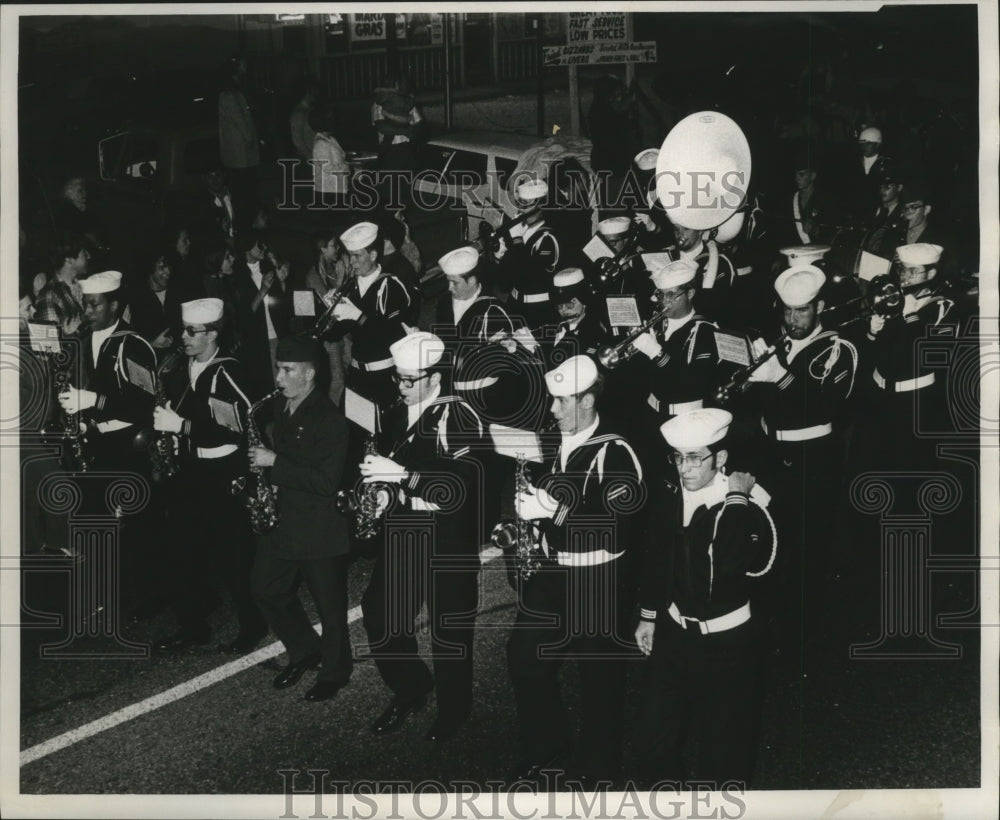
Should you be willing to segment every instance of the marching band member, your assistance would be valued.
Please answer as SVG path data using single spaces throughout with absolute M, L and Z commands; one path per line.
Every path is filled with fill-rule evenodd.
M 727 255 L 721 251 L 715 239 L 710 236 L 712 232 L 684 227 L 671 220 L 676 243 L 668 250 L 674 259 L 694 261 L 697 265 L 700 285 L 697 299 L 701 312 L 713 319 L 719 319 L 727 308 L 726 301 L 727 292 L 735 280 L 735 269 Z
M 347 386 L 364 397 L 375 402 L 383 410 L 395 399 L 395 390 L 391 376 L 393 361 L 388 347 L 405 334 L 403 319 L 410 306 L 411 297 L 404 284 L 397 278 L 382 271 L 380 262 L 384 248 L 377 225 L 371 222 L 360 222 L 341 234 L 340 239 L 348 255 L 348 273 L 354 277 L 340 302 L 334 309 L 335 324 L 333 335 L 338 338 L 349 332 L 352 338 L 352 356 L 347 377 Z
M 580 268 L 565 268 L 554 275 L 550 291 L 550 299 L 559 317 L 559 322 L 546 347 L 546 363 L 550 370 L 575 355 L 595 356 L 599 348 L 610 341 L 612 335 L 597 311 L 593 310 L 594 296 Z
M 247 472 L 247 455 L 240 448 L 251 402 L 239 385 L 237 360 L 224 354 L 219 341 L 224 330 L 223 301 L 211 297 L 182 303 L 183 347 L 189 363 L 167 376 L 168 404 L 153 411 L 153 429 L 180 437 L 181 470 L 166 484 L 170 536 L 177 554 L 169 564 L 174 613 L 180 629 L 156 644 L 161 651 L 175 651 L 209 643 L 210 631 L 206 619 L 219 599 L 208 583 L 213 576 L 221 575 L 232 597 L 239 624 L 239 635 L 222 650 L 237 653 L 250 652 L 267 633 L 267 624 L 253 601 L 250 588 L 250 574 L 254 557 L 252 535 L 243 502 L 231 492 L 233 480 Z
M 258 446 L 249 454 L 252 466 L 270 469 L 269 481 L 277 488 L 278 523 L 274 529 L 259 536 L 252 578 L 254 597 L 275 634 L 287 648 L 288 664 L 272 683 L 279 690 L 296 684 L 306 670 L 323 664 L 316 682 L 304 695 L 307 702 L 331 699 L 350 680 L 352 659 L 347 617 L 347 584 L 349 541 L 347 523 L 335 505 L 346 456 L 347 425 L 343 415 L 317 383 L 318 361 L 326 354 L 313 339 L 291 336 L 278 341 L 276 385 L 284 394 L 278 398 L 272 435 L 273 448 Z M 322 627 L 322 637 L 316 635 L 296 591 L 303 579 L 314 599 Z
M 558 268 L 560 256 L 560 244 L 554 233 L 546 224 L 541 208 L 548 194 L 548 186 L 543 180 L 527 180 L 516 187 L 514 201 L 524 219 L 510 229 L 510 248 L 502 236 L 500 250 L 495 254 L 500 266 L 499 273 L 500 284 L 505 288 L 510 287 L 510 311 L 519 315 L 528 327 L 540 327 L 552 320 L 552 309 L 549 301 L 548 286 L 551 276 Z
M 88 432 L 88 455 L 93 458 L 95 470 L 132 470 L 148 475 L 149 462 L 133 446 L 137 425 L 149 419 L 155 400 L 154 380 L 156 368 L 155 352 L 149 343 L 130 328 L 120 317 L 124 304 L 121 286 L 122 274 L 116 271 L 104 271 L 81 281 L 84 315 L 88 328 L 81 341 L 87 389 L 70 388 L 58 396 L 62 409 L 69 413 L 81 412 L 93 422 Z
M 672 233 L 665 209 L 661 205 L 656 194 L 655 175 L 657 162 L 659 157 L 659 148 L 648 148 L 638 153 L 632 162 L 637 170 L 636 175 L 642 194 L 642 200 L 633 218 L 640 228 L 638 247 L 647 252 L 660 252 L 669 244 Z
M 811 630 L 815 616 L 824 611 L 823 595 L 838 514 L 841 466 L 848 406 L 854 390 L 858 358 L 856 348 L 833 329 L 825 329 L 821 322 L 824 302 L 820 294 L 827 277 L 814 265 L 798 264 L 783 272 L 773 285 L 783 305 L 783 335 L 778 351 L 748 377 L 756 386 L 751 396 L 762 410 L 761 427 L 766 438 L 767 480 L 779 498 L 774 512 L 787 539 L 773 577 L 781 587 L 774 600 L 780 640 L 785 650 L 798 646 Z M 763 352 L 764 341 L 755 342 L 758 356 Z
M 440 742 L 455 735 L 472 710 L 473 640 L 478 599 L 481 469 L 473 454 L 483 439 L 482 423 L 470 406 L 445 389 L 445 343 L 432 333 L 414 332 L 395 342 L 390 349 L 395 368 L 393 376 L 403 403 L 388 425 L 394 444 L 388 456 L 366 455 L 360 471 L 366 482 L 384 485 L 382 505 L 387 507 L 384 540 L 362 600 L 363 617 L 371 652 L 382 678 L 394 694 L 392 701 L 371 726 L 376 735 L 395 732 L 409 715 L 424 706 L 427 693 L 435 689 L 438 713 L 425 737 Z M 419 657 L 414 622 L 425 600 L 428 608 L 433 656 L 434 675 Z
M 571 765 L 583 782 L 620 775 L 624 701 L 625 660 L 630 654 L 623 635 L 630 606 L 628 559 L 634 544 L 642 471 L 635 453 L 625 438 L 607 431 L 596 408 L 604 383 L 592 359 L 576 355 L 544 375 L 552 400 L 551 411 L 561 431 L 561 445 L 548 474 L 516 496 L 516 512 L 521 519 L 537 521 L 542 533 L 538 572 L 520 583 L 518 611 L 507 645 L 508 669 L 514 689 L 519 725 L 519 764 L 511 776 L 518 780 L 536 780 L 547 765 L 565 766 L 564 754 L 571 747 L 570 725 L 559 691 L 559 668 L 566 657 L 578 658 L 582 692 L 583 730 L 574 747 L 578 753 Z
M 717 788 L 727 781 L 748 781 L 752 772 L 756 722 L 761 706 L 758 689 L 761 670 L 761 623 L 751 610 L 752 579 L 769 572 L 777 549 L 776 531 L 766 509 L 768 498 L 749 473 L 725 474 L 727 434 L 733 415 L 722 409 L 700 409 L 678 415 L 660 428 L 679 473 L 681 488 L 663 480 L 650 498 L 651 520 L 640 585 L 640 621 L 634 635 L 640 649 L 647 657 L 639 710 L 637 749 L 645 775 L 651 781 L 685 781 L 681 749 L 685 735 L 691 733 L 699 749 L 690 780 L 711 783 Z

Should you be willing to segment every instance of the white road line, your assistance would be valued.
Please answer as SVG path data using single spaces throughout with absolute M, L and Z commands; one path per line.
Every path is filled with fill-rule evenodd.
M 284 652 L 284 646 L 279 640 L 262 648 L 137 703 L 128 706 L 24 750 L 20 754 L 20 763 L 22 767 L 83 740 L 154 711 L 226 679 L 271 658 L 276 657 Z M 493 546 L 480 552 L 481 564 L 488 563 L 500 555 L 501 551 Z M 362 616 L 361 606 L 356 606 L 348 611 L 348 624 L 356 623 Z M 317 623 L 313 626 L 321 633 L 321 626 Z

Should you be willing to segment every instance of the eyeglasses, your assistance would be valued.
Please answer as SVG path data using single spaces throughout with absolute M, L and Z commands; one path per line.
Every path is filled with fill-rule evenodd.
M 425 372 L 423 375 L 415 377 L 404 377 L 394 373 L 392 376 L 394 383 L 398 385 L 402 385 L 408 389 L 412 389 L 416 383 L 426 378 L 431 374 Z
M 656 299 L 661 302 L 674 302 L 686 295 L 686 290 L 674 291 L 675 292 L 663 291 L 658 290 L 655 295 Z
M 903 205 L 901 210 L 904 212 L 915 211 L 924 207 L 924 203 L 916 202 L 918 203 L 910 203 Z
M 701 467 L 705 461 L 713 456 L 712 452 L 703 456 L 687 454 L 687 455 L 676 452 L 672 452 L 671 457 L 675 465 L 679 468 L 685 465 L 695 468 Z
M 209 329 L 197 329 L 190 326 L 184 326 L 182 331 L 184 335 L 193 336 L 200 334 L 209 332 Z

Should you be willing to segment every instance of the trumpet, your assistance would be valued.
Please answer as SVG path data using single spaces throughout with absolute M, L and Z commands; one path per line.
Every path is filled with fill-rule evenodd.
M 602 347 L 597 352 L 598 361 L 606 369 L 613 369 L 634 356 L 637 352 L 634 343 L 639 337 L 654 327 L 666 317 L 668 309 L 664 309 L 656 314 L 616 344 Z
M 347 290 L 356 278 L 353 274 L 345 274 L 344 280 L 338 288 L 321 297 L 327 308 L 305 335 L 317 340 L 326 334 L 335 323 L 334 311 L 343 299 Z
M 511 239 L 511 229 L 525 221 L 535 213 L 534 209 L 529 209 L 506 221 L 496 228 L 485 220 L 479 224 L 479 237 L 478 242 L 474 243 L 481 253 L 487 253 L 491 259 L 495 259 L 496 255 L 500 250 L 500 243 L 502 239 L 509 243 Z M 493 206 L 502 212 L 501 208 L 491 200 L 487 198 L 485 204 Z
M 783 333 L 777 341 L 769 345 L 757 360 L 735 372 L 730 379 L 716 390 L 715 399 L 717 403 L 722 404 L 729 402 L 736 393 L 745 391 L 749 387 L 751 376 L 773 357 L 784 350 L 784 342 L 788 337 Z
M 604 257 L 598 260 L 597 264 L 598 274 L 598 280 L 601 287 L 605 288 L 615 280 L 624 274 L 627 265 L 633 257 L 639 234 L 637 227 L 633 221 L 622 246 L 613 257 Z

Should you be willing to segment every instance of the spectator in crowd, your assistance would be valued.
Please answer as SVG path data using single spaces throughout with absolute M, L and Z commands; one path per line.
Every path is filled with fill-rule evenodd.
M 326 302 L 322 301 L 323 297 L 334 292 L 343 286 L 347 268 L 347 259 L 339 239 L 339 228 L 327 228 L 314 235 L 313 240 L 316 257 L 316 262 L 306 275 L 305 283 L 321 300 L 318 304 L 325 312 Z M 323 345 L 329 359 L 330 383 L 328 388 L 329 396 L 336 405 L 341 405 L 345 385 L 346 369 L 349 365 L 351 356 L 351 337 L 347 335 L 338 339 L 324 339 Z
M 206 193 L 199 198 L 197 210 L 200 214 L 197 220 L 200 243 L 206 246 L 213 247 L 224 243 L 232 249 L 234 236 L 233 221 L 234 216 L 233 199 L 222 168 L 213 168 L 205 174 Z
M 86 240 L 89 253 L 99 264 L 103 262 L 109 250 L 106 232 L 93 209 L 89 205 L 88 191 L 86 180 L 83 176 L 73 175 L 63 185 L 59 202 L 56 208 L 55 221 L 58 230 L 79 235 Z
M 301 94 L 298 101 L 292 109 L 289 118 L 289 126 L 292 145 L 298 157 L 307 161 L 313 157 L 313 145 L 316 133 L 310 121 L 311 114 L 320 96 L 320 89 L 318 81 L 315 77 L 307 77 L 303 82 Z
M 371 121 L 376 131 L 379 148 L 378 155 L 378 167 L 381 172 L 411 172 L 416 170 L 416 159 L 413 148 L 414 144 L 421 136 L 424 121 L 406 78 L 388 74 L 374 91 L 374 97 L 371 109 Z M 400 202 L 388 201 L 393 186 L 384 176 L 380 176 L 379 186 L 383 206 L 397 208 L 405 206 L 409 198 L 409 185 L 399 184 Z
M 53 246 L 50 258 L 53 272 L 39 293 L 36 302 L 36 318 L 40 320 L 74 328 L 70 333 L 75 332 L 83 318 L 82 295 L 77 279 L 86 275 L 90 256 L 85 240 L 81 236 L 73 234 L 65 234 L 59 238 Z
M 235 258 L 233 251 L 227 247 L 223 247 L 210 252 L 205 258 L 203 267 L 202 288 L 207 298 L 216 298 L 222 300 L 224 307 L 224 317 L 228 327 L 234 327 L 236 319 L 236 281 L 234 276 Z
M 191 229 L 186 225 L 180 224 L 167 231 L 165 242 L 166 254 L 171 264 L 173 282 L 179 291 L 181 302 L 205 297 L 204 293 L 200 265 L 195 252 Z
M 314 188 L 324 207 L 337 209 L 342 211 L 346 211 L 350 180 L 350 168 L 347 162 L 345 153 L 333 133 L 336 123 L 332 108 L 329 104 L 314 108 L 310 115 L 310 124 L 314 132 L 314 138 L 310 155 L 313 161 Z
M 587 122 L 593 146 L 591 154 L 591 165 L 595 173 L 603 174 L 604 189 L 599 200 L 602 211 L 614 212 L 627 173 L 636 154 L 642 148 L 637 131 L 637 118 L 635 100 L 624 84 L 616 76 L 608 75 L 595 82 L 593 101 L 587 118 Z
M 146 279 L 129 293 L 126 320 L 132 328 L 158 351 L 165 351 L 181 340 L 181 304 L 186 301 L 183 288 L 177 281 L 174 258 L 170 248 L 153 255 Z
M 223 166 L 227 169 L 232 194 L 233 228 L 236 235 L 250 231 L 259 210 L 258 194 L 258 174 L 260 162 L 260 141 L 251 104 L 248 96 L 247 81 L 248 69 L 246 61 L 241 55 L 229 59 L 227 81 L 218 98 L 218 111 L 220 155 Z

